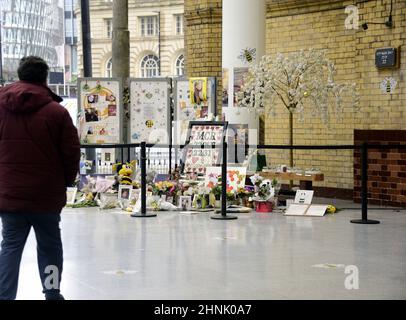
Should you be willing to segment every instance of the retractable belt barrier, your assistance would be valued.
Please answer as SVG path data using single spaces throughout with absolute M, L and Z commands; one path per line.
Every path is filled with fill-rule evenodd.
M 81 148 L 86 149 L 112 148 L 121 149 L 122 160 L 124 157 L 124 149 L 127 149 L 127 160 L 130 161 L 130 148 L 140 148 L 141 188 L 141 212 L 130 215 L 133 217 L 156 217 L 156 213 L 147 212 L 146 199 L 146 159 L 146 148 L 169 148 L 169 175 L 171 172 L 171 153 L 172 149 L 179 149 L 179 150 L 191 148 L 195 149 L 212 148 L 222 149 L 222 162 L 221 167 L 222 185 L 221 208 L 221 214 L 216 214 L 210 217 L 217 220 L 236 220 L 236 216 L 227 214 L 227 199 L 226 194 L 227 172 L 227 142 L 223 141 L 221 145 L 189 145 L 157 144 L 148 144 L 144 142 L 136 144 L 108 144 L 100 145 L 90 144 L 82 145 Z M 394 144 L 387 145 L 369 144 L 365 142 L 360 145 L 297 145 L 293 146 L 283 145 L 235 145 L 247 149 L 264 149 L 269 150 L 273 149 L 290 150 L 360 150 L 361 156 L 361 191 L 362 215 L 361 219 L 351 220 L 351 223 L 362 224 L 379 224 L 380 222 L 376 220 L 372 220 L 368 219 L 368 149 L 406 149 L 406 145 Z

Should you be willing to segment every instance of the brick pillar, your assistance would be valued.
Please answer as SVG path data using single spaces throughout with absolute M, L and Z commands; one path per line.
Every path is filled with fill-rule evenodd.
M 222 75 L 222 0 L 204 0 L 200 1 L 190 0 L 185 0 L 185 43 L 186 75 L 189 77 L 216 77 L 218 82 L 217 95 L 217 100 L 218 114 L 221 114 L 221 97 L 222 87 L 221 83 Z

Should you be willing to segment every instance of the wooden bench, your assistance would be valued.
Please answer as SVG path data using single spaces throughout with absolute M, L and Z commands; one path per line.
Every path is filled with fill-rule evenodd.
M 271 179 L 275 178 L 279 180 L 291 181 L 299 181 L 300 183 L 300 189 L 305 190 L 312 190 L 313 186 L 313 181 L 324 181 L 324 174 L 322 173 L 317 173 L 301 174 L 289 172 L 279 172 L 261 171 L 263 172 L 258 172 L 256 173 L 267 179 Z

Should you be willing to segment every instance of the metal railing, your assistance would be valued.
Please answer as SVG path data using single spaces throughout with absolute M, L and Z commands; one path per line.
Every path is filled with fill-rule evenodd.
M 121 149 L 122 160 L 124 157 L 124 149 L 127 149 L 127 160 L 130 160 L 130 148 L 140 148 L 141 189 L 141 212 L 138 214 L 133 214 L 132 217 L 155 217 L 157 214 L 147 212 L 146 199 L 146 162 L 147 158 L 146 153 L 146 148 L 168 148 L 171 159 L 172 155 L 172 149 L 179 150 L 186 148 L 193 148 L 197 149 L 208 148 L 217 148 L 222 151 L 221 175 L 222 177 L 221 215 L 212 215 L 212 219 L 226 220 L 237 219 L 237 217 L 232 215 L 227 215 L 227 198 L 226 194 L 227 172 L 227 144 L 224 140 L 221 145 L 194 145 L 150 144 L 145 143 L 135 144 L 88 145 L 80 146 L 85 149 L 95 149 L 112 148 Z M 380 222 L 376 220 L 372 220 L 368 219 L 368 149 L 406 149 L 406 145 L 387 145 L 369 144 L 365 142 L 360 145 L 297 145 L 293 146 L 281 145 L 238 145 L 250 149 L 263 149 L 299 150 L 361 150 L 361 219 L 351 220 L 351 223 L 364 224 L 379 224 Z M 170 158 L 169 174 L 171 173 L 172 165 Z

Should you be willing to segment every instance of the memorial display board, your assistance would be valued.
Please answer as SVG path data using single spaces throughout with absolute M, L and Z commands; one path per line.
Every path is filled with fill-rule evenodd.
M 215 78 L 208 77 L 210 78 L 194 78 L 188 79 L 184 78 L 178 79 L 174 81 L 174 129 L 173 144 L 185 144 L 187 138 L 187 134 L 190 121 L 208 120 L 210 115 L 216 116 L 216 82 Z M 195 83 L 200 91 L 199 79 L 201 82 L 201 89 L 205 91 L 195 97 L 194 98 L 196 92 L 193 88 Z
M 200 146 L 203 148 L 190 148 L 186 147 L 183 152 L 183 159 L 182 172 L 189 173 L 205 174 L 207 167 L 214 166 L 220 164 L 222 154 L 221 149 L 211 147 L 214 145 L 218 145 L 222 144 L 227 128 L 227 122 L 192 121 L 189 124 L 189 128 L 187 141 L 187 145 L 194 146 Z
M 80 113 L 78 126 L 80 141 L 83 144 L 107 144 L 122 143 L 122 137 L 122 85 L 120 79 L 110 78 L 80 78 L 78 81 L 78 104 Z
M 171 88 L 171 79 L 167 78 L 161 79 L 130 79 L 130 127 L 129 140 L 132 143 L 140 143 L 144 141 L 151 144 L 158 143 L 165 144 L 170 142 L 171 121 L 170 94 Z

